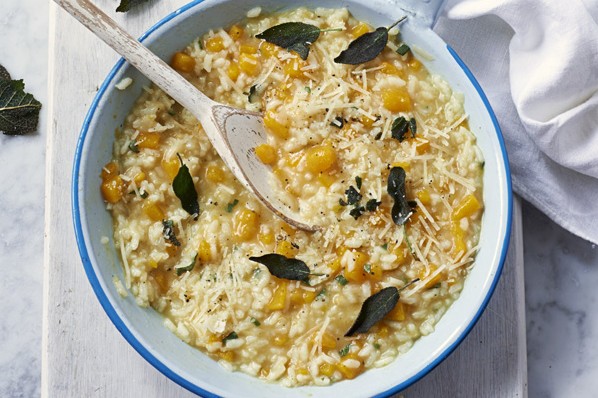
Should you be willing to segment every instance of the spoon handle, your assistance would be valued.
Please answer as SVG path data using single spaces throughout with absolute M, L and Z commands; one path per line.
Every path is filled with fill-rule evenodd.
M 100 38 L 147 77 L 183 106 L 192 111 L 196 115 L 209 114 L 213 101 L 203 94 L 168 65 L 125 31 L 112 19 L 88 0 L 56 0 L 54 1 Z

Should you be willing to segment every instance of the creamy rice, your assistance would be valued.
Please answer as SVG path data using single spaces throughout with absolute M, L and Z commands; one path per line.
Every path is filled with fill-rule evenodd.
M 234 179 L 210 144 L 197 120 L 156 87 L 147 88 L 116 135 L 113 161 L 102 170 L 102 192 L 114 219 L 114 240 L 123 260 L 124 284 L 141 306 L 151 306 L 164 315 L 164 324 L 181 339 L 211 356 L 225 367 L 289 386 L 311 384 L 320 385 L 355 377 L 367 369 L 384 366 L 409 349 L 418 338 L 433 332 L 436 323 L 459 294 L 477 249 L 481 217 L 483 161 L 468 126 L 462 100 L 441 77 L 430 74 L 412 54 L 397 55 L 397 39 L 391 35 L 387 48 L 375 60 L 356 66 L 336 64 L 333 60 L 366 26 L 352 18 L 345 9 L 300 9 L 283 14 L 257 15 L 243 24 L 210 32 L 173 57 L 172 65 L 210 98 L 238 107 L 263 112 L 271 134 L 267 146 L 255 150 L 263 161 L 272 165 L 275 180 L 286 200 L 295 204 L 306 221 L 325 227 L 314 234 L 294 229 L 275 217 Z M 288 21 L 310 23 L 324 29 L 343 28 L 321 33 L 306 60 L 253 36 L 268 28 Z M 366 333 L 344 338 L 366 299 L 389 285 L 400 288 L 419 277 L 418 281 L 403 291 L 398 306 Z M 309 284 L 277 278 L 248 257 L 274 253 L 304 261 L 310 268 Z M 406 192 L 415 212 L 404 227 L 394 224 L 391 217 L 392 198 L 385 191 L 390 168 L 401 167 L 406 171 Z M 188 168 L 199 196 L 200 213 L 197 220 L 183 209 L 171 186 L 181 164 L 177 154 Z M 417 133 L 400 141 L 391 137 L 392 122 L 400 116 L 417 121 Z M 350 187 L 362 196 L 358 203 L 347 204 Z M 165 237 L 167 219 L 180 245 Z M 253 86 L 257 86 L 251 103 L 247 96 Z

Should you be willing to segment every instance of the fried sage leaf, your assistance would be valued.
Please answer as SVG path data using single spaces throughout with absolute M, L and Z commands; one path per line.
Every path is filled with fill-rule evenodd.
M 135 7 L 148 1 L 149 0 L 121 0 L 120 4 L 116 10 L 118 12 L 128 12 L 130 9 Z
M 347 49 L 341 52 L 334 60 L 335 63 L 355 65 L 364 63 L 374 59 L 384 50 L 388 42 L 388 31 L 406 18 L 407 17 L 403 17 L 387 28 L 385 27 L 378 27 L 375 31 L 364 34 L 350 43 Z
M 279 278 L 291 280 L 297 280 L 307 282 L 310 274 L 310 271 L 308 267 L 303 261 L 292 258 L 288 258 L 282 255 L 274 253 L 268 254 L 259 257 L 250 257 L 249 260 L 260 263 L 266 266 L 271 274 Z
M 182 245 L 181 244 L 179 240 L 178 240 L 174 231 L 174 224 L 172 220 L 162 220 L 163 230 L 163 235 L 164 239 L 171 243 L 172 245 L 177 246 L 177 247 Z
M 33 132 L 37 129 L 39 114 L 42 105 L 30 94 L 24 91 L 25 86 L 22 80 L 11 80 L 10 76 L 7 70 L 0 65 L 0 131 L 7 135 L 21 135 Z
M 406 133 L 408 132 L 409 128 L 409 123 L 402 115 L 393 121 L 391 128 L 391 136 L 396 139 L 402 142 Z
M 175 268 L 176 270 L 177 276 L 179 276 L 183 274 L 185 272 L 190 272 L 194 267 L 197 261 L 198 255 L 197 253 L 194 257 L 194 258 L 190 264 L 186 266 L 177 268 Z
M 173 189 L 175 194 L 179 199 L 184 210 L 191 215 L 197 220 L 200 210 L 198 200 L 198 195 L 188 168 L 183 162 L 181 157 L 178 154 L 181 165 L 177 174 L 173 181 Z
M 356 334 L 368 332 L 370 328 L 385 317 L 396 305 L 399 299 L 399 290 L 395 287 L 391 286 L 383 289 L 365 300 L 359 313 L 357 318 L 351 328 L 346 332 L 345 337 L 350 337 Z
M 393 222 L 398 225 L 403 225 L 409 218 L 413 212 L 412 208 L 406 198 L 406 191 L 405 186 L 406 174 L 403 168 L 399 167 L 393 167 L 390 171 L 387 183 L 387 192 L 394 200 L 394 204 L 391 211 Z
M 311 44 L 317 40 L 322 30 L 314 25 L 298 22 L 288 22 L 274 26 L 257 35 L 256 38 L 265 40 L 271 43 L 281 47 L 289 51 L 295 51 L 304 61 L 308 57 Z

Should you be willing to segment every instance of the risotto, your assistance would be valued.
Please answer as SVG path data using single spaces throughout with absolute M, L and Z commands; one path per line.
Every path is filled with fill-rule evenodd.
M 140 306 L 151 306 L 164 316 L 164 325 L 185 342 L 203 351 L 226 368 L 290 386 L 321 385 L 353 378 L 368 369 L 384 366 L 406 351 L 422 336 L 433 332 L 438 320 L 458 297 L 476 253 L 482 213 L 483 159 L 468 126 L 462 98 L 440 77 L 429 73 L 418 59 L 427 55 L 402 43 L 397 27 L 387 30 L 388 42 L 374 59 L 354 64 L 336 62 L 341 54 L 363 35 L 384 32 L 354 19 L 346 9 L 301 9 L 263 16 L 254 10 L 245 22 L 209 32 L 172 57 L 171 65 L 209 97 L 232 106 L 262 112 L 269 135 L 268 142 L 255 148 L 256 157 L 272 167 L 272 182 L 286 201 L 295 205 L 305 222 L 321 226 L 317 232 L 298 231 L 273 215 L 233 177 L 209 142 L 196 118 L 156 87 L 146 88 L 116 135 L 113 160 L 102 169 L 101 191 L 114 220 L 114 241 L 122 257 L 124 282 L 114 279 L 123 297 L 131 292 Z M 317 27 L 319 37 L 291 50 L 277 46 L 265 31 L 291 22 Z

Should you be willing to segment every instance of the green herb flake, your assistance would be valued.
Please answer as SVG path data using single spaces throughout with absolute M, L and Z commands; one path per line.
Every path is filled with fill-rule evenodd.
M 371 268 L 371 264 L 365 264 L 363 267 L 365 272 L 369 274 L 371 274 L 372 273 Z
M 231 340 L 238 339 L 238 334 L 234 331 L 232 331 L 226 336 L 222 339 L 222 342 L 225 346 L 227 342 Z
M 140 151 L 138 147 L 137 142 L 134 140 L 133 140 L 129 142 L 128 148 L 129 150 L 135 153 L 139 153 Z
M 198 255 L 199 254 L 196 254 L 193 259 L 191 263 L 189 265 L 182 267 L 175 268 L 176 270 L 177 276 L 179 276 L 186 272 L 190 272 L 194 267 L 197 261 Z
M 373 343 L 373 347 L 377 350 L 379 350 L 381 346 L 379 346 L 381 345 L 377 343 Z
M 381 248 L 385 250 L 388 250 L 388 243 L 386 243 L 382 245 Z
M 335 277 L 335 279 L 339 284 L 339 285 L 343 286 L 347 285 L 348 282 L 346 278 L 341 274 L 339 274 L 339 275 Z
M 362 186 L 362 178 L 358 176 L 355 177 L 355 178 L 357 189 L 360 190 Z
M 251 323 L 255 325 L 255 326 L 259 326 L 261 325 L 260 321 L 253 317 L 250 318 Z
M 403 56 L 409 52 L 410 51 L 410 47 L 407 44 L 403 43 L 397 48 L 396 52 L 400 55 Z
M 311 88 L 309 86 L 305 86 L 304 88 L 307 93 L 310 94 L 311 94 Z
M 326 288 L 322 288 L 318 293 L 316 296 L 315 300 L 317 301 L 321 301 L 325 300 L 326 294 L 327 296 L 327 292 Z
M 172 184 L 175 195 L 178 197 L 184 210 L 188 213 L 193 216 L 194 220 L 198 219 L 200 210 L 198 200 L 198 195 L 190 173 L 188 167 L 183 162 L 182 157 L 178 154 L 181 166 Z
M 5 68 L 0 65 L 0 131 L 7 135 L 21 135 L 34 132 L 37 128 L 40 110 L 42 106 L 32 95 L 24 91 L 25 85 L 22 80 L 12 80 Z
M 181 246 L 181 244 L 178 240 L 175 234 L 174 229 L 174 224 L 172 220 L 164 220 L 162 221 L 163 229 L 163 237 L 174 246 Z
M 369 199 L 365 207 L 367 211 L 371 212 L 376 211 L 376 209 L 380 206 L 382 202 L 375 199 Z
M 297 280 L 308 283 L 309 279 L 310 271 L 307 265 L 303 261 L 292 258 L 288 258 L 282 255 L 274 253 L 268 254 L 259 257 L 249 257 L 250 262 L 251 261 L 257 262 L 266 266 L 271 274 L 279 278 L 291 280 Z
M 274 26 L 255 36 L 256 38 L 265 40 L 289 51 L 295 51 L 304 61 L 308 57 L 311 45 L 317 40 L 322 30 L 314 25 L 298 22 L 288 22 Z
M 357 204 L 362 198 L 362 196 L 357 189 L 356 189 L 352 186 L 351 186 L 344 192 L 347 196 L 347 204 L 352 205 Z
M 350 351 L 351 343 L 349 343 L 346 345 L 340 350 L 339 351 L 340 356 L 343 357 L 347 355 L 348 355 L 349 351 Z
M 364 214 L 365 210 L 366 209 L 362 206 L 356 206 L 356 207 L 351 210 L 350 210 L 349 214 L 356 220 Z
M 387 192 L 394 200 L 394 204 L 391 210 L 391 215 L 395 224 L 402 225 L 406 223 L 409 218 L 413 213 L 412 209 L 406 198 L 406 190 L 405 186 L 406 174 L 403 168 L 399 167 L 393 167 L 390 171 L 387 183 Z
M 413 138 L 415 138 L 417 130 L 417 126 L 416 119 L 414 118 L 410 118 L 409 123 L 409 129 Z
M 388 31 L 399 23 L 407 18 L 403 17 L 387 28 L 385 27 L 378 27 L 375 31 L 367 33 L 359 37 L 350 43 L 347 49 L 341 52 L 334 60 L 335 63 L 355 65 L 364 63 L 372 60 L 378 56 L 384 49 L 388 42 Z
M 233 201 L 227 204 L 227 209 L 225 210 L 229 213 L 231 213 L 236 205 L 240 202 L 239 201 L 238 199 L 234 199 Z
M 147 191 L 140 191 L 140 192 L 139 196 L 143 199 L 146 199 L 149 195 Z

